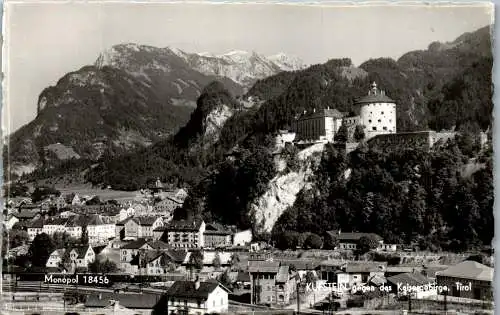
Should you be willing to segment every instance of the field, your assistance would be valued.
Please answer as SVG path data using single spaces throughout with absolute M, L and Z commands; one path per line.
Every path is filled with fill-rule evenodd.
M 70 185 L 56 185 L 55 186 L 63 195 L 68 194 L 73 192 L 78 194 L 79 196 L 83 196 L 87 195 L 90 196 L 95 195 L 99 196 L 101 200 L 105 200 L 114 199 L 118 201 L 122 201 L 134 199 L 139 193 L 138 191 L 122 191 L 107 189 L 93 188 L 90 184 Z

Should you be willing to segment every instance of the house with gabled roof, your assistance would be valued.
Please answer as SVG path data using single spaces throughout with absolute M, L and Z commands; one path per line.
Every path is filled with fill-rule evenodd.
M 47 261 L 46 266 L 48 268 L 52 268 L 50 267 L 56 268 L 60 267 L 63 261 L 63 258 L 65 253 L 65 249 L 55 249 L 50 255 Z
M 441 291 L 437 294 L 473 299 L 491 301 L 493 297 L 493 279 L 494 269 L 478 262 L 467 260 L 436 273 L 436 278 L 437 286 L 447 287 L 449 291 Z
M 41 218 L 42 216 L 39 209 L 23 209 L 25 208 L 19 210 L 19 212 L 11 214 L 16 217 L 19 221 L 31 221 L 36 220 Z
M 45 220 L 41 218 L 31 222 L 28 222 L 24 225 L 28 234 L 29 240 L 29 241 L 33 241 L 36 236 L 37 235 L 43 233 L 43 229 L 45 221 Z
M 126 219 L 117 223 L 115 229 L 115 237 L 119 239 L 133 239 L 144 238 L 153 239 L 153 231 L 164 224 L 161 217 L 151 216 L 133 216 Z
M 82 246 L 78 246 L 71 248 L 69 252 L 69 256 L 70 260 L 75 267 L 78 268 L 88 268 L 89 264 L 95 261 L 95 253 L 90 245 L 82 245 Z
M 368 237 L 376 239 L 379 243 L 380 248 L 383 244 L 383 238 L 378 235 L 374 233 L 347 232 L 335 231 L 328 231 L 327 233 L 338 240 L 339 245 L 338 246 L 339 249 L 348 250 L 356 250 L 360 240 L 363 237 Z
M 120 263 L 121 269 L 129 273 L 139 273 L 139 254 L 145 254 L 149 252 L 158 251 L 163 251 L 167 250 L 168 246 L 166 243 L 159 241 L 151 241 L 147 239 L 143 238 L 139 238 L 128 243 L 120 247 Z
M 387 262 L 359 261 L 353 262 L 349 261 L 343 265 L 337 273 L 337 283 L 339 287 L 345 287 L 349 288 L 363 284 L 366 284 L 370 278 L 376 275 L 380 276 L 384 276 L 387 266 Z
M 227 312 L 229 304 L 228 297 L 229 290 L 216 281 L 201 282 L 197 280 L 198 281 L 177 281 L 167 290 L 168 302 L 168 311 L 177 314 L 201 314 L 220 313 Z
M 406 273 L 402 273 L 386 278 L 388 285 L 392 288 L 391 292 L 393 292 L 399 296 L 406 296 L 410 295 L 414 298 L 422 298 L 436 295 L 437 293 L 435 286 L 432 286 L 433 281 L 422 274 L 418 272 L 410 272 Z M 415 290 L 415 292 L 411 292 L 401 288 L 415 288 L 420 290 Z

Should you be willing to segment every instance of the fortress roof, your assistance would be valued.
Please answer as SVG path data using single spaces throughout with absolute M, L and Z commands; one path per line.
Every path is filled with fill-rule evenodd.
M 367 95 L 356 100 L 356 104 L 380 103 L 394 103 L 396 102 L 384 94 L 386 93 L 385 92 L 377 88 L 377 85 L 374 81 L 371 86 L 371 88 L 368 92 L 368 95 Z

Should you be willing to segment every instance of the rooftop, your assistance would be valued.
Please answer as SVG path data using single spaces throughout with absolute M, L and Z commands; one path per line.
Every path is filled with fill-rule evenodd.
M 436 273 L 437 276 L 453 277 L 457 278 L 478 280 L 483 281 L 493 281 L 493 268 L 487 266 L 474 261 L 464 261 L 445 270 Z
M 273 261 L 249 261 L 248 264 L 248 269 L 250 273 L 278 273 L 280 265 L 279 262 Z
M 385 92 L 377 88 L 377 85 L 374 81 L 371 86 L 371 88 L 368 92 L 368 95 L 367 95 L 356 100 L 356 104 L 380 103 L 394 103 L 396 102 L 384 94 L 386 93 Z
M 431 280 L 425 276 L 421 274 L 416 272 L 411 272 L 413 273 L 404 273 L 392 276 L 388 278 L 387 277 L 387 282 L 389 282 L 395 285 L 410 286 L 420 286 L 428 284 L 432 281 Z
M 180 220 L 176 221 L 171 221 L 169 225 L 168 223 L 167 230 L 188 231 L 198 231 L 200 228 L 203 222 L 202 220 Z
M 195 282 L 191 281 L 176 281 L 169 289 L 167 293 L 168 297 L 185 298 L 190 298 L 207 299 L 209 294 L 213 292 L 219 285 L 218 283 L 214 282 L 199 282 L 199 288 L 195 288 Z

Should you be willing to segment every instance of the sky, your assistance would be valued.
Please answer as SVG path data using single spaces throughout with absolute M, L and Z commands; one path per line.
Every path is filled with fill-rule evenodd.
M 433 41 L 448 42 L 466 32 L 470 32 L 492 23 L 492 6 L 476 4 L 467 6 L 409 5 L 366 5 L 350 6 L 277 4 L 129 3 L 83 2 L 61 3 L 18 3 L 11 1 L 4 5 L 4 35 L 3 70 L 6 75 L 2 121 L 4 134 L 9 134 L 35 118 L 38 98 L 43 89 L 56 83 L 65 74 L 95 62 L 100 53 L 111 46 L 122 43 L 134 43 L 162 47 L 174 47 L 189 52 L 207 52 L 222 54 L 232 50 L 256 51 L 261 54 L 270 55 L 281 52 L 301 58 L 306 64 L 322 63 L 332 58 L 350 57 L 356 66 L 371 58 L 388 57 L 396 59 L 408 51 L 424 49 Z

